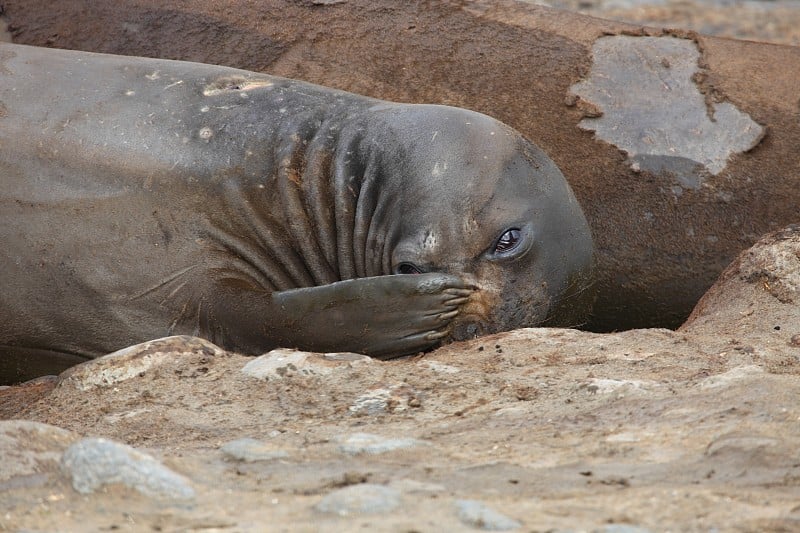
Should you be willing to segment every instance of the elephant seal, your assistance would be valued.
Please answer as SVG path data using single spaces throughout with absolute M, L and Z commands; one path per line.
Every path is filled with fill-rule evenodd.
M 398 356 L 429 348 L 445 338 L 458 339 L 540 323 L 577 320 L 590 282 L 593 248 L 587 221 L 561 173 L 546 155 L 512 129 L 485 115 L 453 107 L 390 103 L 293 80 L 196 63 L 128 57 L 2 44 L 0 50 L 0 219 L 2 287 L 0 291 L 0 376 L 11 380 L 54 371 L 144 340 L 175 334 L 196 335 L 241 353 L 258 354 L 278 346 L 320 351 L 356 351 L 380 357 Z

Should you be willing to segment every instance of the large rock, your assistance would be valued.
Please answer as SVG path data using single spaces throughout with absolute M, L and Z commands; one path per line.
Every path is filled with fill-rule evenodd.
M 724 340 L 736 345 L 741 344 L 740 337 L 748 337 L 751 351 L 756 341 L 764 348 L 777 352 L 789 352 L 800 358 L 800 224 L 789 226 L 765 236 L 749 249 L 741 253 L 700 301 L 680 331 L 690 334 L 714 336 L 725 334 Z

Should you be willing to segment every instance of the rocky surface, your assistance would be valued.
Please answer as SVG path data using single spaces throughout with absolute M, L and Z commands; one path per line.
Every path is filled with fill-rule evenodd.
M 152 342 L 77 367 L 54 381 L 0 390 L 3 417 L 22 420 L 0 421 L 0 528 L 15 530 L 155 530 L 278 531 L 425 531 L 488 530 L 641 532 L 652 531 L 790 531 L 800 528 L 800 403 L 800 226 L 770 235 L 739 257 L 702 301 L 682 330 L 637 330 L 607 334 L 554 329 L 526 329 L 447 346 L 424 356 L 385 362 L 344 355 L 329 356 L 280 350 L 256 359 L 228 353 L 197 339 L 174 337 Z M 107 463 L 111 455 L 117 467 L 85 491 L 74 479 L 96 479 L 93 468 Z M 143 465 L 174 484 L 141 485 Z M 76 448 L 93 449 L 81 465 L 72 459 Z M 253 377 L 253 366 L 274 370 Z M 276 372 L 292 360 L 292 372 Z

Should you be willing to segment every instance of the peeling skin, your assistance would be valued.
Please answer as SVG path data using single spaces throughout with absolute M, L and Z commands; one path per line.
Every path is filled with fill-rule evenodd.
M 272 81 L 260 79 L 249 79 L 243 76 L 232 76 L 219 78 L 207 86 L 202 93 L 206 96 L 215 96 L 226 92 L 239 91 L 249 91 L 254 89 L 274 86 Z
M 717 175 L 724 169 L 731 155 L 748 151 L 758 144 L 764 135 L 765 129 L 729 102 L 708 102 L 696 83 L 703 73 L 699 70 L 700 52 L 695 41 L 671 36 L 660 37 L 616 35 L 603 37 L 595 41 L 593 48 L 593 65 L 587 78 L 571 87 L 571 93 L 581 98 L 577 103 L 582 108 L 600 110 L 601 115 L 589 114 L 578 124 L 581 128 L 594 131 L 598 138 L 614 145 L 628 154 L 630 164 L 636 170 L 645 170 L 655 174 L 671 173 L 683 187 L 698 189 L 709 175 Z

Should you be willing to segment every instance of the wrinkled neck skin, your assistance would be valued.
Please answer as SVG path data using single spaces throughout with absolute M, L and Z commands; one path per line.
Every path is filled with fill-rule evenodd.
M 222 217 L 212 216 L 209 234 L 221 254 L 221 263 L 239 279 L 269 292 L 323 285 L 343 280 L 392 274 L 392 250 L 398 239 L 401 217 L 397 197 L 402 195 L 402 182 L 387 174 L 385 128 L 371 123 L 372 114 L 364 109 L 353 110 L 351 106 L 319 106 L 293 115 L 269 133 L 275 137 L 265 144 L 271 151 L 265 153 L 258 172 L 243 172 L 249 176 L 260 176 L 241 180 L 221 180 L 220 184 L 227 206 Z
M 358 115 L 341 121 L 336 117 L 325 119 L 312 118 L 302 125 L 302 131 L 280 136 L 284 139 L 276 154 L 277 168 L 275 183 L 292 244 L 301 253 L 307 276 L 294 286 L 320 285 L 342 280 L 391 274 L 391 247 L 397 228 L 393 221 L 397 214 L 393 211 L 392 190 L 384 186 L 383 157 L 378 140 L 370 135 L 365 115 Z M 292 272 L 303 271 L 299 264 Z

